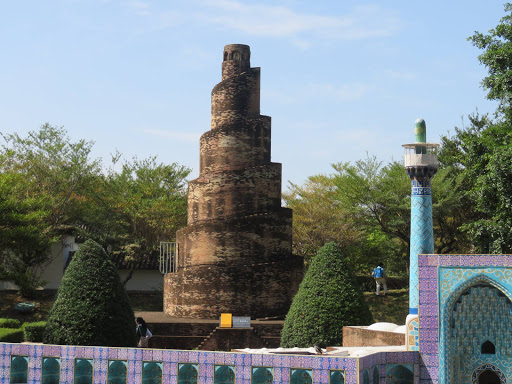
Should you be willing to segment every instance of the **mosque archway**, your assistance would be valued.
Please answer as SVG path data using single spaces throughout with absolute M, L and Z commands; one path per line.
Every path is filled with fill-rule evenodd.
M 512 330 L 509 325 L 512 320 L 512 301 L 498 288 L 486 281 L 479 281 L 464 290 L 455 301 L 449 315 L 449 375 L 447 383 L 470 382 L 474 384 L 485 383 L 489 384 L 500 383 L 505 383 L 505 377 L 498 368 L 494 365 L 501 357 L 512 354 Z M 475 362 L 479 368 L 475 371 Z
M 498 368 L 492 364 L 484 364 L 478 368 L 473 372 L 471 384 L 503 384 L 507 382 L 506 378 L 503 372 Z

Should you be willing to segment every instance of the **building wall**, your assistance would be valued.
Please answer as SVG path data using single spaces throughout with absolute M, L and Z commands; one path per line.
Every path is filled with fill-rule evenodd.
M 163 290 L 163 275 L 157 270 L 135 270 L 132 277 L 127 283 L 126 288 L 127 291 L 142 291 L 146 292 L 161 291 Z M 119 270 L 119 274 L 122 282 L 127 275 L 129 271 L 127 270 Z
M 507 380 L 512 380 L 510 342 L 512 342 L 509 329 L 512 322 L 512 313 L 502 310 L 503 300 L 483 299 L 481 294 L 472 294 L 470 290 L 479 285 L 495 287 L 499 292 L 499 296 L 510 301 L 512 289 L 512 255 L 420 255 L 419 261 L 420 291 L 420 331 L 421 383 L 439 383 L 446 384 L 458 379 L 462 383 L 472 383 L 474 378 L 485 364 L 490 364 L 503 373 Z M 459 354 L 457 342 L 461 341 L 454 336 L 453 311 L 455 306 L 465 302 L 473 307 L 465 317 L 465 324 L 459 325 L 461 332 L 470 332 L 471 341 Z M 501 335 L 495 339 L 497 347 L 495 355 L 482 354 L 480 348 L 484 340 L 496 334 Z M 488 312 L 501 313 L 502 319 L 497 316 L 491 316 Z M 464 296 L 474 296 L 474 299 L 467 301 Z
M 41 383 L 43 372 L 54 375 L 60 383 L 72 383 L 80 371 L 75 369 L 75 364 L 82 368 L 86 365 L 92 367 L 93 384 L 107 384 L 108 374 L 118 374 L 128 384 L 140 384 L 144 379 L 161 377 L 166 384 L 177 384 L 179 371 L 186 364 L 191 364 L 188 375 L 197 377 L 197 383 L 204 384 L 228 383 L 239 384 L 279 383 L 349 384 L 364 383 L 364 376 L 374 378 L 374 372 L 378 374 L 379 384 L 389 383 L 412 384 L 417 382 L 399 376 L 402 371 L 414 371 L 413 375 L 417 376 L 417 367 L 419 359 L 417 352 L 391 352 L 374 354 L 363 358 L 351 357 L 252 354 L 221 352 L 167 350 L 150 349 L 35 345 L 0 343 L 0 384 L 7 384 L 16 362 L 20 374 L 27 373 L 29 383 Z M 223 372 L 224 380 L 215 376 Z M 226 372 L 232 379 L 225 380 Z M 24 361 L 28 367 L 24 372 Z M 365 373 L 371 369 L 371 376 Z
M 81 244 L 75 243 L 73 236 L 64 236 L 62 240 L 52 245 L 50 250 L 51 256 L 51 262 L 43 269 L 42 278 L 46 283 L 42 289 L 57 290 L 64 273 L 64 269 L 68 261 L 71 252 L 76 252 Z M 127 290 L 132 291 L 161 291 L 163 288 L 163 275 L 157 270 L 136 270 L 127 285 Z M 12 282 L 0 281 L 0 290 L 16 290 L 19 288 Z M 128 270 L 118 270 L 122 281 L 128 275 Z

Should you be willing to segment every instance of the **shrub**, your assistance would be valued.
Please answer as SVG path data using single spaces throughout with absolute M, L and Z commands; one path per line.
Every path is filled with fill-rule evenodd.
M 23 342 L 24 338 L 23 334 L 23 330 L 19 328 L 18 329 L 8 328 L 0 328 L 0 342 L 10 342 L 19 343 Z
M 22 328 L 24 332 L 24 340 L 31 342 L 43 342 L 44 331 L 46 326 L 46 321 L 41 321 L 37 322 L 25 323 L 23 324 Z
M 293 300 L 282 331 L 281 346 L 286 347 L 309 347 L 317 344 L 322 346 L 342 345 L 342 331 L 344 325 L 367 325 L 373 322 L 372 316 L 360 288 L 355 280 L 355 276 L 346 260 L 335 243 L 331 242 L 324 245 L 313 259 Z
M 100 245 L 89 239 L 80 248 L 67 268 L 60 285 L 55 302 L 49 314 L 43 342 L 50 344 L 73 345 L 88 345 L 126 347 L 135 346 L 135 329 L 134 314 L 127 295 L 119 277 L 116 267 Z
M 21 327 L 21 323 L 20 320 L 16 319 L 4 318 L 0 318 L 0 328 L 19 328 Z

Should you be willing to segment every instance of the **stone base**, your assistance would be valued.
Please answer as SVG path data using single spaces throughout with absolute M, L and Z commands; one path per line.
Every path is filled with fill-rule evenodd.
M 170 273 L 164 276 L 164 312 L 170 316 L 184 318 L 218 319 L 221 313 L 231 313 L 235 316 L 249 316 L 253 319 L 278 316 L 285 316 L 302 279 L 303 271 L 303 258 L 292 256 L 279 261 L 250 265 L 204 265 L 182 269 L 175 273 Z

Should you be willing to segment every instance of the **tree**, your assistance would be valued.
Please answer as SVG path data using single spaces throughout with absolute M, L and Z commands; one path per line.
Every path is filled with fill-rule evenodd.
M 480 253 L 512 253 L 512 178 L 512 55 L 512 4 L 505 4 L 505 10 L 508 14 L 502 18 L 497 26 L 486 34 L 476 32 L 469 39 L 474 45 L 484 51 L 478 58 L 481 63 L 487 67 L 488 75 L 482 81 L 482 87 L 488 91 L 487 98 L 499 102 L 494 121 L 486 115 L 473 114 L 469 116 L 469 125 L 455 129 L 455 136 L 443 136 L 440 161 L 450 167 L 452 184 L 458 188 L 459 200 L 466 206 L 465 223 L 458 228 L 471 239 L 473 250 Z
M 15 134 L 1 135 L 4 141 L 0 148 L 0 211 L 10 213 L 0 217 L 0 279 L 11 281 L 18 285 L 24 296 L 45 283 L 40 279 L 40 273 L 50 261 L 49 246 L 64 234 L 76 235 L 84 239 L 92 239 L 112 250 L 114 256 L 125 257 L 133 268 L 142 257 L 150 255 L 156 257 L 159 242 L 173 240 L 177 229 L 186 224 L 186 178 L 191 170 L 176 163 L 168 165 L 157 162 L 156 157 L 141 160 L 135 159 L 123 163 L 120 171 L 117 170 L 120 153 L 115 153 L 112 168 L 103 171 L 100 161 L 90 157 L 93 143 L 82 140 L 72 142 L 64 129 L 45 124 L 37 131 L 31 132 L 25 137 Z
M 302 187 L 290 182 L 290 189 L 287 193 L 283 193 L 283 198 L 287 206 L 293 210 L 293 253 L 305 257 L 306 264 L 326 242 L 333 241 L 342 249 L 352 245 L 358 242 L 360 234 L 352 219 L 342 207 L 336 199 L 336 189 L 332 177 L 323 175 L 310 176 Z
M 124 283 L 131 278 L 134 267 L 142 257 L 156 254 L 160 241 L 173 241 L 178 229 L 186 225 L 187 215 L 186 178 L 192 170 L 176 163 L 168 165 L 157 162 L 156 156 L 141 160 L 136 158 L 124 162 L 120 172 L 110 168 L 105 175 L 98 179 L 95 193 L 91 195 L 91 208 L 81 214 L 82 219 L 85 224 L 81 231 L 86 237 L 95 239 L 103 244 L 111 246 L 114 255 L 124 257 L 132 267 Z M 113 167 L 117 164 L 120 154 L 113 157 Z
M 72 217 L 73 206 L 80 203 L 77 191 L 86 189 L 88 179 L 99 169 L 97 161 L 91 161 L 89 157 L 92 143 L 81 140 L 75 144 L 71 142 L 62 128 L 58 128 L 45 124 L 37 132 L 30 132 L 25 139 L 16 134 L 2 135 L 4 142 L 0 148 L 0 209 L 5 213 L 0 218 L 0 258 L 2 262 L 0 268 L 0 279 L 15 282 L 23 296 L 30 296 L 37 287 L 44 284 L 41 278 L 42 271 L 50 261 L 49 247 L 74 219 Z
M 509 120 L 512 116 L 512 14 L 512 4 L 506 3 L 504 6 L 505 12 L 509 13 L 501 19 L 499 24 L 486 35 L 475 30 L 475 34 L 467 39 L 475 46 L 485 51 L 478 58 L 481 64 L 485 65 L 488 69 L 489 75 L 482 80 L 482 85 L 484 89 L 488 90 L 487 98 L 491 100 L 497 100 L 499 103 L 498 112 L 503 115 L 505 119 Z
M 380 261 L 385 261 L 389 272 L 400 274 L 404 273 L 408 270 L 410 235 L 410 181 L 401 163 L 397 162 L 390 163 L 385 166 L 373 156 L 357 162 L 353 165 L 349 163 L 341 163 L 333 164 L 334 169 L 333 182 L 336 187 L 336 197 L 339 203 L 353 218 L 361 233 L 361 241 L 357 248 L 348 251 L 354 254 L 353 259 L 360 259 L 359 264 L 367 272 L 374 263 Z
M 87 240 L 80 248 L 66 270 L 57 294 L 57 297 L 49 314 L 47 325 L 45 331 L 44 342 L 48 344 L 129 347 L 135 346 L 134 316 L 129 299 L 120 280 L 116 267 L 100 245 L 92 240 Z
M 281 343 L 282 347 L 309 347 L 315 344 L 323 346 L 342 344 L 343 325 L 368 325 L 374 321 L 348 262 L 333 241 L 324 245 L 313 259 L 293 300 L 282 331 Z
M 18 189 L 25 184 L 24 179 L 21 175 L 0 173 L 0 280 L 11 281 L 19 287 L 20 294 L 25 297 L 30 297 L 37 287 L 45 283 L 41 278 L 44 266 L 49 262 L 47 249 L 55 239 L 51 234 L 51 229 L 47 222 L 49 212 L 44 201 L 39 197 L 31 197 L 20 199 Z

